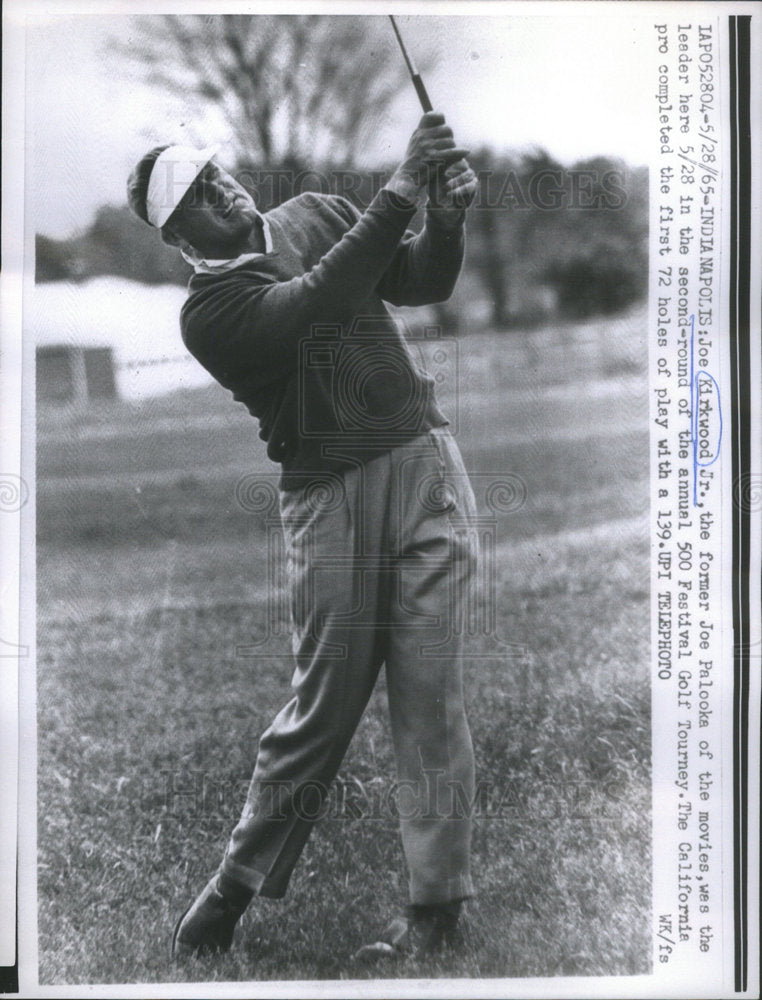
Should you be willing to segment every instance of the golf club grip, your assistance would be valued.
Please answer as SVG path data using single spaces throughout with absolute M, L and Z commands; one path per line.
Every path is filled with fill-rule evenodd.
M 433 108 L 424 84 L 419 74 L 412 75 L 412 81 L 416 90 L 420 103 L 424 113 L 431 112 Z

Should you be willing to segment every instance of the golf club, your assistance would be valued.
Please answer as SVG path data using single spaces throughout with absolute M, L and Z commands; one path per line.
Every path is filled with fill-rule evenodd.
M 389 15 L 390 20 L 414 86 L 424 113 L 432 111 L 433 107 L 423 82 L 417 70 L 408 53 L 401 35 L 393 15 Z

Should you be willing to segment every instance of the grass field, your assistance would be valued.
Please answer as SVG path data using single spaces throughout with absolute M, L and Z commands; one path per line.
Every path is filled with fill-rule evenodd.
M 405 902 L 406 879 L 395 819 L 335 811 L 314 831 L 284 901 L 255 903 L 244 918 L 231 955 L 174 968 L 167 961 L 173 920 L 216 867 L 241 806 L 262 730 L 290 694 L 287 636 L 273 638 L 270 659 L 239 656 L 266 616 L 265 522 L 236 503 L 236 485 L 244 475 L 268 470 L 253 420 L 216 388 L 174 394 L 140 405 L 116 404 L 76 417 L 40 411 L 38 441 L 39 944 L 41 983 L 557 976 L 647 973 L 649 966 L 650 848 L 650 735 L 645 314 L 640 310 L 612 320 L 515 334 L 479 333 L 458 342 L 459 370 L 440 396 L 447 413 L 459 409 L 458 439 L 470 472 L 519 475 L 526 486 L 527 503 L 499 521 L 496 593 L 500 635 L 524 648 L 524 655 L 486 660 L 475 655 L 491 651 L 487 637 L 473 643 L 467 667 L 468 703 L 482 791 L 474 834 L 474 868 L 478 897 L 469 905 L 466 951 L 427 963 L 408 960 L 366 971 L 349 960 Z M 338 786 L 369 803 L 382 801 L 394 778 L 382 682 L 342 765 Z

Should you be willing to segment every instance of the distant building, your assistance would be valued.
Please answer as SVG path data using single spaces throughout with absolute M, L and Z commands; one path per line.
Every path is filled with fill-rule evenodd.
M 116 399 L 117 393 L 113 352 L 110 347 L 84 347 L 69 345 L 51 345 L 36 348 L 36 392 L 38 402 L 49 403 L 84 405 L 90 401 Z
M 37 371 L 37 398 L 44 404 L 82 407 L 110 399 L 134 402 L 180 389 L 187 389 L 208 384 L 211 376 L 186 352 L 180 333 L 179 314 L 188 292 L 177 285 L 148 286 L 122 278 L 104 276 L 81 283 L 61 281 L 36 284 L 24 312 L 24 332 L 36 345 Z

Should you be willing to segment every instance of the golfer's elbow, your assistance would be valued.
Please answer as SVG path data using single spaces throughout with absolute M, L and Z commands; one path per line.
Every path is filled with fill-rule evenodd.
M 382 295 L 384 301 L 396 307 L 402 306 L 411 307 L 417 307 L 436 304 L 444 302 L 448 300 L 452 293 L 452 288 L 447 292 L 433 292 L 430 290 L 425 293 L 417 292 L 410 292 L 402 294 L 386 294 Z
M 424 304 L 431 304 L 429 305 L 444 303 L 450 299 L 454 291 L 458 275 L 446 275 L 442 274 L 433 284 L 429 296 Z
M 445 273 L 439 273 L 434 276 L 425 284 L 409 290 L 402 302 L 394 302 L 395 305 L 422 306 L 444 303 L 450 299 L 454 291 L 458 275 L 449 275 Z

